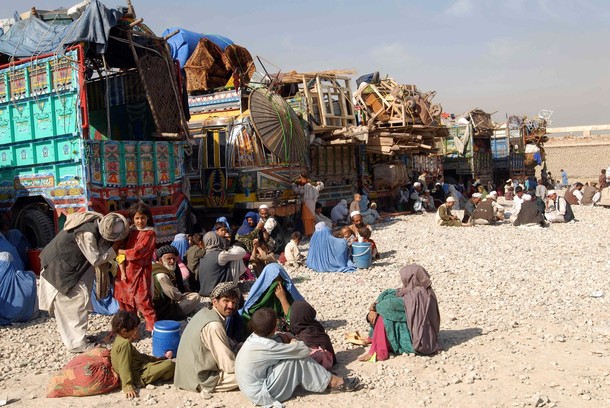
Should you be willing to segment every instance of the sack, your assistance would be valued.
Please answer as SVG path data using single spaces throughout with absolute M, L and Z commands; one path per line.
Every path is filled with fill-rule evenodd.
M 333 365 L 333 356 L 331 352 L 324 349 L 318 346 L 314 348 L 310 348 L 310 357 L 324 367 L 325 369 L 330 370 Z
M 67 396 L 73 396 L 77 397 L 84 396 L 96 395 L 105 393 L 120 386 L 120 379 L 118 375 L 112 368 L 110 357 L 110 350 L 100 347 L 96 347 L 89 351 L 79 355 L 74 358 L 57 374 L 51 378 L 47 391 L 47 398 L 55 398 Z

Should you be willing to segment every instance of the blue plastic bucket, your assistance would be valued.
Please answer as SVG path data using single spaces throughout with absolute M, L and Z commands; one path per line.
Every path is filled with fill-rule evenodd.
M 172 320 L 162 320 L 155 323 L 152 335 L 152 354 L 156 357 L 163 357 L 166 352 L 170 350 L 173 352 L 173 357 L 176 357 L 178 347 L 180 339 L 180 323 Z
M 370 267 L 372 262 L 372 244 L 369 242 L 353 242 L 352 245 L 352 255 L 353 261 L 357 268 L 361 268 L 365 269 Z

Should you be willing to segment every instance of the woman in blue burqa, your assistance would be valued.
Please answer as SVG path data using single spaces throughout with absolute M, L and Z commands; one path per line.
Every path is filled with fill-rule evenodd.
M 242 224 L 236 233 L 235 239 L 240 242 L 244 245 L 247 252 L 252 254 L 253 246 L 253 240 L 258 237 L 258 233 L 259 229 L 258 227 L 259 217 L 257 213 L 253 212 L 248 212 L 245 216 Z
M 8 325 L 14 322 L 25 322 L 36 316 L 38 312 L 38 306 L 36 286 L 36 277 L 33 272 L 23 270 L 23 264 L 20 259 L 15 258 L 10 252 L 0 252 L 0 325 Z
M 271 263 L 266 266 L 250 290 L 249 296 L 240 312 L 244 323 L 249 322 L 250 318 L 255 311 L 266 307 L 274 309 L 278 316 L 278 329 L 282 331 L 288 331 L 289 327 L 291 306 L 294 301 L 299 300 L 305 300 L 299 292 L 288 274 L 280 264 L 276 263 Z
M 356 265 L 349 260 L 349 249 L 347 241 L 342 238 L 337 238 L 333 236 L 330 230 L 323 221 L 315 225 L 315 231 L 311 239 L 306 262 L 307 267 L 318 272 L 352 272 L 356 270 Z

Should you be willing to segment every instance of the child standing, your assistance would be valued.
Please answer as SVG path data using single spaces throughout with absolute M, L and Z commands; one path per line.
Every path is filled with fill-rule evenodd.
M 301 232 L 296 231 L 291 234 L 291 241 L 285 246 L 284 255 L 286 259 L 286 266 L 299 266 L 303 264 L 304 258 L 300 251 L 298 247 L 302 239 Z
M 111 323 L 112 331 L 117 334 L 111 350 L 111 361 L 114 371 L 117 372 L 120 378 L 123 391 L 129 399 L 137 397 L 136 386 L 143 387 L 158 380 L 168 380 L 172 379 L 174 375 L 175 365 L 174 361 L 169 360 L 172 356 L 172 351 L 167 351 L 165 359 L 158 358 L 141 353 L 132 345 L 130 340 L 136 335 L 139 324 L 139 319 L 134 313 L 121 310 L 113 316 Z
M 127 240 L 126 249 L 120 249 L 118 255 L 125 255 L 125 274 L 119 271 L 115 283 L 115 295 L 121 310 L 139 312 L 143 315 L 146 323 L 146 330 L 152 332 L 156 319 L 156 315 L 152 305 L 152 261 L 156 246 L 156 234 L 153 228 L 152 214 L 149 207 L 140 201 L 131 208 L 129 214 L 133 224 L 132 228 Z

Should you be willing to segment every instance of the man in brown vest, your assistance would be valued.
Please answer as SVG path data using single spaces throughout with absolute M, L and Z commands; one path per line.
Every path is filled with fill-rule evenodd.
M 583 183 L 577 182 L 571 186 L 567 189 L 564 195 L 565 200 L 571 205 L 576 205 L 580 204 L 580 199 L 582 195 L 581 191 L 583 187 Z

